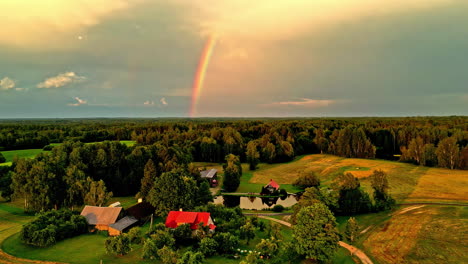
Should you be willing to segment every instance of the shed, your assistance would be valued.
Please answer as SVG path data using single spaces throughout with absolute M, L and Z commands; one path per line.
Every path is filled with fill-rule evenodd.
M 86 205 L 80 214 L 85 217 L 88 225 L 93 225 L 96 229 L 101 230 L 109 230 L 109 225 L 114 224 L 121 215 L 122 211 L 122 207 L 102 207 L 92 206 Z
M 128 215 L 132 216 L 138 220 L 144 220 L 151 215 L 155 211 L 155 207 L 153 206 L 148 202 L 144 201 L 145 202 L 138 203 L 127 209 L 126 210 Z
M 218 185 L 217 176 L 217 170 L 213 168 L 209 170 L 200 171 L 200 177 L 208 180 L 210 184 L 211 187 L 215 187 Z
M 114 224 L 110 224 L 109 227 L 108 231 L 110 236 L 116 236 L 120 235 L 123 231 L 138 222 L 138 221 L 139 220 L 132 216 L 125 216 L 115 223 Z

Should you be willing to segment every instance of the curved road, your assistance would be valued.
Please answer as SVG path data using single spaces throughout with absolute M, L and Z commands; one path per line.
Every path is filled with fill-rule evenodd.
M 344 248 L 348 250 L 351 254 L 359 258 L 362 263 L 365 264 L 373 264 L 373 263 L 370 259 L 363 251 L 342 241 L 339 241 L 339 245 Z M 288 222 L 270 217 L 264 215 L 260 215 L 257 217 L 264 219 L 274 221 L 289 227 L 292 225 Z

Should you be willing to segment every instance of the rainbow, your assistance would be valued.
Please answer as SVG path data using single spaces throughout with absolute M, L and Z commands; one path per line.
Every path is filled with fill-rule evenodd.
M 190 117 L 194 117 L 196 113 L 196 109 L 199 99 L 203 86 L 206 75 L 206 73 L 214 48 L 216 44 L 216 36 L 210 36 L 205 45 L 200 58 L 195 77 L 193 82 L 192 93 L 190 112 Z

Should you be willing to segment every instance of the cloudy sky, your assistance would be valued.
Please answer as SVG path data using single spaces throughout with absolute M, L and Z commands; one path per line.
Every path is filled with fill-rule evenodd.
M 426 115 L 468 115 L 468 0 L 399 0 L 387 1 L 365 0 L 174 0 L 16 0 L 0 2 L 2 18 L 0 29 L 0 118 L 45 117 L 168 117 L 190 116 L 191 101 L 196 101 L 194 117 L 211 116 L 403 116 Z M 192 92 L 203 51 L 209 39 L 213 40 L 211 59 L 207 61 L 204 81 L 195 99 Z

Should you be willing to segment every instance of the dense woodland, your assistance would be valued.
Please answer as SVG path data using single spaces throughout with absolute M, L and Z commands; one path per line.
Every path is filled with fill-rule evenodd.
M 168 229 L 161 223 L 144 234 L 137 227 L 125 234 L 105 240 L 105 249 L 110 254 L 124 255 L 131 251 L 131 244 L 142 244 L 142 259 L 158 258 L 164 263 L 203 263 L 203 259 L 216 255 L 233 256 L 242 239 L 247 245 L 257 232 L 267 232 L 269 239 L 262 239 L 241 263 L 296 263 L 301 257 L 327 263 L 334 256 L 340 239 L 353 242 L 358 234 L 355 218 L 349 218 L 344 235 L 338 233 L 335 215 L 351 215 L 389 210 L 396 204 L 388 191 L 389 187 L 385 172 L 376 169 L 370 177 L 373 193 L 367 193 L 361 188 L 359 180 L 349 173 L 340 174 L 330 186 L 321 186 L 319 178 L 313 173 L 306 173 L 295 180 L 294 185 L 304 190 L 298 203 L 292 207 L 293 234 L 298 243 L 282 242 L 278 224 L 265 225 L 256 218 L 246 218 L 239 208 L 232 209 L 208 203 L 213 200 L 207 181 L 200 178 L 199 170 L 191 162 L 198 161 L 223 163 L 223 188 L 229 192 L 235 192 L 239 186 L 243 162 L 249 163 L 249 169 L 254 171 L 260 162 L 277 163 L 290 161 L 300 154 L 327 153 L 344 157 L 398 160 L 425 166 L 436 166 L 451 169 L 468 169 L 468 117 L 420 117 L 412 118 L 287 119 L 241 120 L 232 119 L 156 120 L 125 119 L 0 121 L 0 151 L 39 148 L 46 150 L 32 159 L 15 158 L 10 166 L 0 166 L 0 193 L 5 199 L 23 199 L 25 211 L 40 212 L 34 221 L 23 226 L 20 239 L 26 244 L 45 247 L 65 238 L 86 232 L 85 219 L 68 210 L 78 208 L 84 204 L 102 206 L 113 196 L 135 196 L 149 201 L 155 208 L 155 214 L 164 218 L 169 211 L 180 209 L 210 212 L 216 220 L 216 234 L 200 227 L 194 236 L 188 226 L 183 225 L 175 229 Z M 118 140 L 134 140 L 136 144 L 130 147 Z
M 238 178 L 241 174 L 239 162 L 249 162 L 252 170 L 260 162 L 276 163 L 289 161 L 298 155 L 313 153 L 328 153 L 344 157 L 389 159 L 429 166 L 436 166 L 454 169 L 468 169 L 468 117 L 415 117 L 410 118 L 269 119 L 259 120 L 214 119 L 176 120 L 163 119 L 159 120 L 127 119 L 42 120 L 0 121 L 0 149 L 6 150 L 30 148 L 44 148 L 53 150 L 39 155 L 34 159 L 19 159 L 14 161 L 11 167 L 0 167 L 0 187 L 4 197 L 21 197 L 25 199 L 25 208 L 34 211 L 65 206 L 72 207 L 85 203 L 100 205 L 111 195 L 120 196 L 136 195 L 140 190 L 146 167 L 151 163 L 151 176 L 145 180 L 150 184 L 164 173 L 179 169 L 190 175 L 200 188 L 205 188 L 197 177 L 197 172 L 190 163 L 194 161 L 225 162 L 226 178 L 231 177 L 234 184 L 228 181 L 224 184 L 231 192 L 236 190 Z M 115 140 L 133 140 L 138 143 L 131 148 Z M 147 186 L 142 196 L 148 195 L 152 186 Z M 64 143 L 53 148 L 49 143 Z M 105 141 L 96 145 L 83 143 Z

